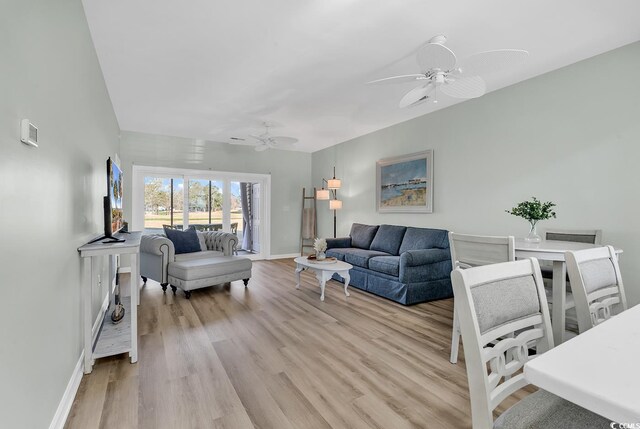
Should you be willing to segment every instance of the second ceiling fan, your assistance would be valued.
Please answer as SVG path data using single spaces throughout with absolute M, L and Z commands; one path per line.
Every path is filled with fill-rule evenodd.
M 401 83 L 414 82 L 421 84 L 402 97 L 399 104 L 400 108 L 416 106 L 430 99 L 437 103 L 437 90 L 451 97 L 467 99 L 480 97 L 486 93 L 486 83 L 482 76 L 509 68 L 522 62 L 528 57 L 528 51 L 516 49 L 504 49 L 488 51 L 475 54 L 458 63 L 456 55 L 444 45 L 447 37 L 440 35 L 434 37 L 427 43 L 418 49 L 416 59 L 420 69 L 420 73 L 396 76 L 379 79 L 367 82 L 371 84 Z

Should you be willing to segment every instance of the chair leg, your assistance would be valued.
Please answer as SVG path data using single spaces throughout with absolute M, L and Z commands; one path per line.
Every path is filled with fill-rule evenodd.
M 245 279 L 243 279 L 244 285 L 246 287 L 248 286 L 249 278 Z
M 454 309 L 452 337 L 451 348 L 450 363 L 456 364 L 458 359 L 458 354 L 460 339 L 460 330 L 458 317 L 454 307 Z
M 191 295 L 191 291 L 184 291 L 186 299 L 190 299 Z
M 163 292 L 166 292 L 168 284 L 169 283 L 162 283 L 161 285 Z
M 173 285 L 171 285 L 171 288 L 174 295 L 175 295 L 177 291 L 177 287 Z
M 145 285 L 148 279 L 146 278 L 148 277 L 143 276 L 141 276 L 143 282 Z

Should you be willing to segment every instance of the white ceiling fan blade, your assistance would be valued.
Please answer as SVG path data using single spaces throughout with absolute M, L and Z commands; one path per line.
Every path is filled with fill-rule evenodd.
M 414 104 L 422 99 L 428 95 L 432 90 L 434 86 L 430 81 L 428 84 L 415 88 L 407 93 L 401 100 L 399 104 L 399 108 L 404 108 Z
M 227 143 L 234 145 L 257 146 L 255 145 L 260 144 L 259 142 L 249 141 L 242 141 L 236 140 L 232 140 L 227 142 Z
M 264 138 L 262 136 L 250 135 L 248 136 L 261 142 L 265 141 L 264 140 Z
M 462 62 L 460 67 L 462 72 L 466 75 L 478 75 L 482 76 L 506 69 L 517 66 L 525 61 L 529 54 L 527 50 L 511 49 L 501 49 L 477 53 L 467 58 Z
M 468 76 L 449 81 L 439 87 L 442 92 L 451 97 L 467 99 L 480 97 L 486 93 L 486 83 L 480 76 Z
M 254 148 L 255 151 L 260 152 L 267 150 L 270 147 L 266 144 L 262 144 L 257 146 Z
M 367 82 L 367 84 L 388 84 L 403 83 L 414 82 L 417 80 L 426 79 L 425 74 L 411 74 L 407 75 L 402 75 L 384 78 L 371 81 Z
M 446 71 L 454 69 L 456 65 L 456 56 L 449 48 L 437 43 L 428 43 L 419 48 L 417 55 L 417 61 L 421 71 L 426 72 L 432 69 L 439 69 L 443 71 Z
M 283 146 L 292 145 L 298 142 L 298 139 L 292 137 L 280 136 L 276 136 L 270 138 L 271 143 L 276 145 L 279 146 Z

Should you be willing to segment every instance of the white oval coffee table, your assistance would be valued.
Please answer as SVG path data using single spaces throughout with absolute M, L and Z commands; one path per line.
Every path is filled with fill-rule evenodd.
M 344 281 L 344 292 L 347 297 L 350 295 L 347 289 L 350 279 L 349 270 L 353 268 L 352 265 L 342 261 L 338 261 L 331 263 L 315 263 L 308 260 L 305 256 L 295 258 L 296 268 L 296 289 L 300 289 L 300 273 L 304 270 L 311 270 L 315 272 L 316 277 L 320 283 L 321 293 L 320 301 L 324 301 L 324 294 L 326 282 L 331 279 L 332 275 L 336 272 Z

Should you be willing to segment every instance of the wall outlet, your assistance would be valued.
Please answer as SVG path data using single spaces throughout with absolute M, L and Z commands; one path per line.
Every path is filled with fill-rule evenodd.
M 101 276 L 99 273 L 97 276 L 97 286 L 100 287 L 101 287 Z

